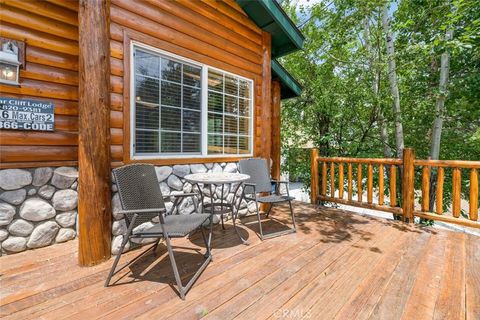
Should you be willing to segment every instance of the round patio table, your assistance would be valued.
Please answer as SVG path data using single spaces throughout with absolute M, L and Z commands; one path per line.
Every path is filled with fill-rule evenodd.
M 207 213 L 209 208 L 212 220 L 214 214 L 221 214 L 222 228 L 225 229 L 223 221 L 223 215 L 231 212 L 232 216 L 232 221 L 234 229 L 243 244 L 249 244 L 241 235 L 236 226 L 236 220 L 241 200 L 235 205 L 236 200 L 240 197 L 241 199 L 241 194 L 238 194 L 241 185 L 246 181 L 250 179 L 249 175 L 237 173 L 215 172 L 203 173 L 190 174 L 184 177 L 185 180 L 193 184 L 197 185 L 201 198 L 203 211 Z M 224 198 L 225 185 L 230 185 L 233 184 L 237 184 L 230 203 Z M 214 193 L 213 188 L 214 186 L 221 187 L 220 202 L 214 202 Z M 205 194 L 200 184 L 202 184 L 209 187 L 209 195 Z M 210 203 L 204 204 L 204 196 L 211 198 Z M 211 241 L 211 233 L 208 240 L 209 246 Z

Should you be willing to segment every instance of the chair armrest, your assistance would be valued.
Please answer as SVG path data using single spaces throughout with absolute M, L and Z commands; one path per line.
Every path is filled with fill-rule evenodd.
M 271 182 L 276 183 L 280 183 L 289 184 L 289 181 L 283 180 L 271 180 Z
M 255 187 L 256 185 L 257 184 L 244 182 L 243 184 L 247 186 Z
M 172 194 L 168 196 L 165 197 L 173 197 L 180 198 L 192 196 L 198 196 L 198 194 L 196 193 L 184 193 L 180 194 Z
M 145 209 L 127 210 L 121 210 L 117 212 L 121 214 L 140 213 L 150 213 L 154 212 L 165 213 L 167 209 L 163 208 L 147 208 L 149 209 Z

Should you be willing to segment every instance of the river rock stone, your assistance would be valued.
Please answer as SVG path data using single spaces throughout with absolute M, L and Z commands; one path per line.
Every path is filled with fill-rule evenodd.
M 161 182 L 168 178 L 168 177 L 172 172 L 172 168 L 168 166 L 162 166 L 160 167 L 155 167 L 155 171 L 157 176 L 158 181 Z
M 235 163 L 229 163 L 225 166 L 224 171 L 225 172 L 232 173 L 236 173 L 237 171 L 237 164 Z
M 77 190 L 78 186 L 78 181 L 75 181 L 71 186 L 70 188 L 74 190 Z
M 112 227 L 112 234 L 115 236 L 123 234 L 126 234 L 127 230 L 127 226 L 124 218 L 120 220 L 114 221 Z
M 141 232 L 142 231 L 149 228 L 153 227 L 155 225 L 151 222 L 146 222 L 142 224 L 133 229 L 133 233 Z M 156 240 L 155 238 L 133 238 L 132 237 L 131 242 L 138 244 L 145 244 L 150 243 Z
M 192 192 L 192 184 L 191 184 L 188 182 L 187 182 L 183 185 L 183 189 L 182 189 L 184 193 L 188 193 Z
M 230 191 L 230 189 L 229 185 L 223 185 L 223 197 L 225 200 L 228 196 Z M 219 199 L 222 198 L 222 186 L 218 186 L 215 191 L 216 197 L 217 198 Z
M 28 190 L 28 195 L 31 196 L 35 195 L 37 194 L 37 190 L 34 188 L 32 188 Z
M 170 187 L 166 184 L 168 183 L 162 182 L 159 185 L 159 186 L 163 196 L 167 196 L 170 195 Z
M 1 229 L 0 230 L 0 242 L 6 239 L 7 238 L 9 234 L 7 230 Z
M 56 215 L 55 219 L 56 221 L 60 226 L 65 228 L 74 226 L 76 222 L 77 215 L 77 211 L 68 211 Z
M 55 187 L 54 187 L 50 185 L 43 185 L 38 191 L 38 195 L 43 198 L 48 200 L 51 199 L 56 190 Z
M 27 241 L 25 238 L 21 237 L 13 237 L 11 236 L 2 242 L 2 248 L 10 252 L 20 252 L 25 250 Z
M 117 193 L 116 192 L 112 198 L 112 211 L 113 215 L 116 220 L 123 219 L 124 217 L 124 215 L 118 212 L 122 210 L 119 194 Z
M 191 166 L 190 164 L 190 169 L 193 174 L 198 173 L 203 173 L 207 172 L 207 167 L 205 165 L 201 164 L 192 164 Z
M 176 190 L 182 190 L 183 186 L 183 184 L 181 180 L 176 176 L 174 175 L 170 175 L 167 181 L 168 186 Z
M 44 185 L 49 181 L 52 176 L 53 172 L 53 169 L 49 167 L 43 167 L 41 168 L 36 168 L 34 172 L 32 185 L 39 187 Z
M 76 168 L 70 167 L 60 167 L 54 170 L 52 179 L 51 184 L 60 189 L 65 189 L 70 187 L 75 181 L 78 177 L 78 172 Z
M 33 231 L 27 243 L 27 248 L 38 248 L 46 246 L 51 244 L 57 234 L 59 227 L 54 221 L 47 221 L 37 226 Z
M 113 192 L 117 192 L 118 190 L 118 188 L 116 184 L 112 184 L 111 191 Z
M 119 236 L 115 236 L 112 241 L 112 251 L 111 251 L 113 255 L 117 255 L 119 254 L 121 245 L 123 240 L 123 236 L 121 235 L 117 235 Z M 127 252 L 130 248 L 130 244 L 128 241 L 126 245 L 124 248 L 123 252 Z
M 0 195 L 0 200 L 2 200 L 8 203 L 15 205 L 19 205 L 25 200 L 26 196 L 27 193 L 25 189 L 17 189 L 19 190 L 10 191 L 6 191 L 1 194 Z
M 221 166 L 217 163 L 215 163 L 212 169 L 212 172 L 216 173 L 220 173 L 224 171 L 223 170 Z
M 248 204 L 246 200 L 244 199 L 243 198 L 240 204 L 240 208 L 242 208 L 240 209 L 247 208 Z
M 220 215 L 215 214 L 214 216 L 213 214 L 213 224 L 218 224 L 220 221 Z M 205 227 L 209 227 L 210 225 L 210 219 L 207 219 L 202 225 Z
M 52 200 L 53 205 L 56 210 L 65 211 L 69 211 L 74 209 L 77 207 L 78 199 L 78 193 L 74 190 L 68 189 L 64 189 L 66 190 L 60 190 L 55 193 Z
M 8 225 L 13 219 L 14 216 L 16 211 L 15 212 L 15 207 L 12 206 L 6 203 L 0 203 L 0 226 Z
M 24 219 L 31 221 L 41 221 L 49 219 L 54 217 L 56 213 L 55 209 L 47 202 L 45 200 L 38 198 L 30 198 L 25 201 L 20 208 L 19 215 Z
M 25 237 L 31 234 L 34 228 L 33 224 L 25 220 L 21 219 L 16 219 L 8 226 L 8 230 L 11 235 L 16 236 L 20 236 Z
M 174 165 L 173 168 L 173 174 L 174 174 L 179 177 L 183 178 L 184 177 L 190 173 L 190 166 L 188 165 Z
M 59 230 L 57 235 L 55 239 L 56 242 L 59 243 L 65 242 L 71 240 L 75 238 L 76 234 L 75 230 L 68 228 L 63 228 Z
M 256 206 L 255 201 L 252 201 L 248 203 L 247 207 L 249 212 L 256 212 Z
M 214 165 L 213 163 L 206 163 L 205 166 L 207 169 L 212 169 Z
M 187 197 L 189 198 L 185 198 L 181 203 L 178 208 L 180 214 L 189 214 L 195 211 L 195 206 L 192 197 Z
M 242 209 L 238 211 L 238 213 L 239 217 L 243 217 L 247 215 L 248 213 L 248 209 L 244 208 L 246 209 Z
M 31 184 L 32 180 L 32 176 L 30 172 L 25 170 L 19 169 L 7 169 L 5 170 L 0 170 L 0 188 L 7 190 L 14 190 L 19 189 L 27 185 Z

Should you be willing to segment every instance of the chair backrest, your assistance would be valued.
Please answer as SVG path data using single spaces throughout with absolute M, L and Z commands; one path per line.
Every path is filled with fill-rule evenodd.
M 125 210 L 160 208 L 165 208 L 162 194 L 159 185 L 154 166 L 149 164 L 131 164 L 114 169 L 113 172 L 116 182 L 122 207 Z M 150 220 L 155 217 L 158 217 L 158 213 L 141 213 L 137 218 L 135 225 L 139 225 Z M 127 215 L 127 219 L 130 220 L 132 215 Z
M 252 183 L 256 185 L 255 189 L 257 193 L 260 192 L 271 192 L 272 190 L 271 180 L 268 168 L 267 162 L 265 159 L 257 158 L 252 158 L 248 159 L 244 159 L 239 161 L 239 169 L 240 173 L 249 175 L 250 179 L 246 183 Z M 248 188 L 245 189 L 248 191 Z

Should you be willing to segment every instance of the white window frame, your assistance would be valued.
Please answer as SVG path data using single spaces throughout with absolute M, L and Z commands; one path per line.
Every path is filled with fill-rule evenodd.
M 255 86 L 254 80 L 205 64 L 153 47 L 137 41 L 130 41 L 130 124 L 130 158 L 134 160 L 161 159 L 177 159 L 208 158 L 243 157 L 252 157 L 254 145 L 254 125 L 255 113 L 254 106 L 255 106 L 253 93 Z M 161 153 L 145 155 L 139 155 L 135 154 L 135 135 L 136 131 L 135 122 L 136 109 L 135 94 L 135 81 L 134 56 L 135 48 L 144 49 L 152 52 L 170 58 L 201 68 L 201 125 L 201 150 L 200 154 L 187 153 L 183 154 L 179 153 Z M 208 154 L 208 70 L 212 70 L 228 74 L 248 82 L 251 84 L 250 97 L 249 96 L 250 104 L 249 131 L 250 135 L 249 139 L 250 153 L 224 154 Z

